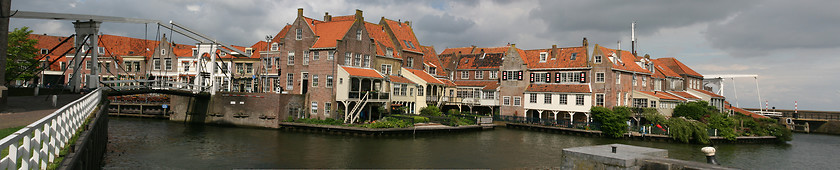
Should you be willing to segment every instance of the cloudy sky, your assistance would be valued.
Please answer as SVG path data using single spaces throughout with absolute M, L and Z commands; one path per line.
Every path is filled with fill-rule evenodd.
M 439 52 L 448 47 L 479 46 L 502 46 L 512 42 L 522 49 L 550 48 L 553 43 L 559 46 L 577 46 L 585 36 L 591 42 L 616 49 L 618 40 L 622 42 L 622 49 L 630 50 L 630 22 L 637 21 L 638 53 L 649 54 L 654 58 L 675 57 L 702 74 L 759 74 L 758 85 L 762 99 L 769 101 L 770 107 L 792 109 L 794 101 L 798 101 L 800 110 L 840 110 L 840 22 L 839 1 L 834 0 L 801 2 L 788 0 L 698 1 L 652 0 L 639 2 L 619 1 L 439 1 L 249 1 L 238 0 L 216 1 L 178 0 L 14 0 L 12 10 L 102 15 L 175 21 L 230 44 L 249 46 L 269 35 L 274 35 L 285 25 L 294 20 L 297 8 L 304 8 L 305 16 L 321 19 L 326 11 L 333 15 L 352 15 L 355 9 L 363 10 L 366 21 L 378 23 L 380 17 L 411 22 L 421 43 L 434 46 Z M 725 93 L 731 103 L 754 108 L 759 105 L 755 78 L 735 79 L 736 96 L 732 81 L 728 81 Z M 10 29 L 27 26 L 31 27 L 35 33 L 66 36 L 74 33 L 70 21 L 55 21 L 20 19 L 12 19 Z M 153 25 L 104 23 L 101 33 L 143 38 L 157 34 L 157 27 Z M 182 36 L 175 35 L 174 40 L 183 43 L 195 43 Z

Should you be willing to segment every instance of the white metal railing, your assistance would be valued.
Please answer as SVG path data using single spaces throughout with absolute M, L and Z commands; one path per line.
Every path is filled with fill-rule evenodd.
M 64 147 L 89 115 L 91 115 L 102 98 L 101 89 L 97 89 L 86 95 L 60 108 L 54 112 L 35 122 L 0 140 L 0 150 L 4 150 L 8 149 L 7 155 L 1 155 L 0 164 L 0 169 L 35 169 L 46 169 L 48 164 L 54 161 L 59 154 L 60 150 Z
M 195 93 L 207 91 L 210 89 L 210 86 L 204 86 L 187 83 L 178 82 L 174 81 L 162 80 L 114 80 L 110 81 L 101 81 L 102 83 L 107 84 L 119 84 L 119 86 L 114 86 L 106 88 L 107 89 L 121 90 L 142 89 L 151 88 L 149 89 L 178 90 L 191 91 Z

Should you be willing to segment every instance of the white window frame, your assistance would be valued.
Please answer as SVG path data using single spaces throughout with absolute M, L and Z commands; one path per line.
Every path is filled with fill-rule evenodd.
M 602 63 L 602 56 L 600 55 L 596 55 L 594 58 L 594 63 L 595 63 L 597 64 Z
M 383 74 L 390 75 L 391 75 L 392 68 L 391 64 L 382 64 L 381 63 L 380 70 Z
M 162 68 L 161 65 L 161 59 L 159 58 L 155 58 L 152 63 L 153 65 L 153 70 L 160 70 Z
M 294 73 L 287 73 L 286 80 L 286 89 L 284 90 L 288 91 L 293 89 L 294 83 Z
M 497 79 L 498 77 L 498 71 L 494 70 L 490 71 L 489 72 L 489 78 L 492 79 Z
M 353 61 L 353 65 L 358 67 L 361 66 L 362 63 L 361 62 L 362 54 L 356 54 Z
M 98 54 L 103 54 L 107 53 L 104 51 L 106 51 L 104 47 L 97 47 L 97 50 Z M 162 54 L 162 55 L 166 55 L 164 54 L 166 53 Z
M 552 95 L 551 93 L 548 93 L 544 94 L 544 104 L 552 104 L 553 100 L 552 102 L 553 98 L 552 100 Z
M 326 87 L 328 88 L 332 88 L 334 79 L 332 75 L 327 75 L 326 78 L 327 78 L 326 81 Z
M 605 73 L 603 72 L 596 72 L 596 76 L 595 80 L 597 80 L 594 82 L 599 83 L 604 83 L 605 81 Z
M 371 58 L 371 56 L 369 55 L 364 55 L 363 64 L 364 67 L 370 68 Z
M 312 60 L 315 61 L 319 60 L 320 58 L 320 51 L 312 51 Z
M 503 96 L 503 105 L 510 106 L 511 104 L 511 97 L 509 96 Z
M 335 51 L 328 51 L 328 56 L 327 60 L 333 60 L 335 55 Z
M 461 79 L 469 79 L 469 71 L 461 71 Z
M 302 29 L 298 29 L 300 28 L 296 29 L 296 40 L 302 40 L 303 36 L 302 38 L 303 35 L 302 34 Z
M 476 70 L 475 75 L 475 79 L 483 79 L 483 72 L 485 71 L 480 70 Z
M 273 51 L 278 51 L 279 49 L 279 44 L 275 42 L 271 44 L 270 50 Z
M 345 55 L 344 59 L 345 61 L 344 65 L 351 66 L 352 66 L 352 55 L 353 57 L 352 53 L 346 52 Z
M 333 105 L 329 102 L 325 102 L 324 105 L 324 112 L 325 116 L 329 116 L 331 111 L 331 106 Z
M 362 40 L 362 29 L 358 29 L 356 32 L 356 39 L 358 40 Z
M 577 94 L 576 97 L 576 104 L 577 106 L 581 106 L 585 105 L 585 95 L 581 94 Z
M 537 103 L 537 95 L 536 93 L 533 93 L 529 94 L 529 103 Z
M 173 66 L 172 63 L 172 58 L 165 58 L 164 61 L 164 68 L 167 70 L 171 70 Z
M 312 75 L 312 87 L 317 87 L 319 84 L 319 75 L 315 74 L 317 75 Z
M 513 99 L 513 105 L 516 106 L 520 106 L 522 105 L 521 96 L 514 96 Z
M 558 98 L 559 104 L 564 105 L 568 105 L 568 94 L 559 94 L 558 97 L 559 95 L 559 100 Z
M 616 78 L 616 84 L 620 84 L 621 80 L 621 73 L 616 71 L 614 75 Z
M 295 53 L 294 51 L 289 51 L 287 57 L 287 65 L 294 65 L 294 61 Z
M 314 114 L 312 115 L 318 114 L 318 103 L 317 101 L 313 101 L 312 103 L 311 101 L 311 114 Z
M 540 63 L 545 63 L 547 60 L 547 56 L 548 58 L 547 54 L 549 53 L 545 52 L 540 52 L 539 57 Z
M 413 68 L 413 66 L 414 62 L 413 57 L 408 57 L 407 62 L 407 67 L 412 68 Z
M 302 65 L 309 65 L 309 51 L 304 51 L 303 54 L 304 55 L 303 58 Z

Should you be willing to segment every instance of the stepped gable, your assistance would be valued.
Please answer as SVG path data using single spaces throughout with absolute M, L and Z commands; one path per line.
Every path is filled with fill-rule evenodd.
M 587 67 L 586 50 L 584 47 L 568 47 L 564 48 L 557 48 L 556 51 L 557 54 L 553 54 L 552 48 L 546 49 L 524 50 L 525 54 L 525 61 L 528 67 L 532 69 L 546 69 L 569 68 L 583 68 Z M 547 53 L 546 61 L 542 62 L 540 60 L 540 53 Z
M 667 67 L 673 71 L 678 74 L 685 74 L 699 77 L 703 77 L 703 76 L 673 57 L 669 57 L 671 58 L 661 58 L 655 59 L 656 64 L 659 65 L 663 65 Z
M 590 93 L 591 91 L 589 84 L 530 84 L 528 88 L 525 90 L 528 92 L 553 92 L 574 93 Z

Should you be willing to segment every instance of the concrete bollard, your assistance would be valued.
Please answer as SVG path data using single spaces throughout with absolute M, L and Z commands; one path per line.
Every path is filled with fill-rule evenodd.
M 715 165 L 721 165 L 716 161 L 715 154 L 716 150 L 715 149 L 713 146 L 709 146 L 701 148 L 701 151 L 704 152 L 707 158 L 707 163 Z
M 51 95 L 51 101 L 52 107 L 56 107 L 57 105 L 57 97 L 59 96 L 55 95 Z

